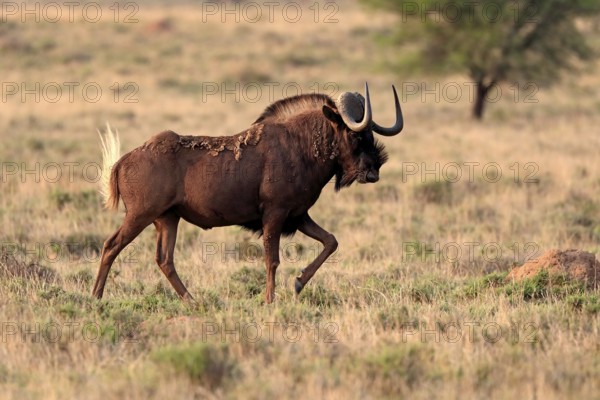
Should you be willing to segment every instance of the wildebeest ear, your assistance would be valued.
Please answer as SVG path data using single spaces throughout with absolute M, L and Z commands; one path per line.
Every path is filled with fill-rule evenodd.
M 343 121 L 339 113 L 334 109 L 327 105 L 323 105 L 322 109 L 323 113 L 327 119 L 337 124 L 339 124 L 343 122 Z

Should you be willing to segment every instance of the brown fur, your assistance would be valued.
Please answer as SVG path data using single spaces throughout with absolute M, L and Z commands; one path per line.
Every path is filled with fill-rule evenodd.
M 175 271 L 173 253 L 178 222 L 180 218 L 205 229 L 221 226 L 238 225 L 263 234 L 267 272 L 266 302 L 274 299 L 275 272 L 279 262 L 279 241 L 281 235 L 293 233 L 298 230 L 324 244 L 324 250 L 298 277 L 296 287 L 298 293 L 337 246 L 335 238 L 312 221 L 307 212 L 316 201 L 325 185 L 335 176 L 337 190 L 357 180 L 362 183 L 377 181 L 380 167 L 387 159 L 382 147 L 375 142 L 371 131 L 351 132 L 339 116 L 334 102 L 327 95 L 298 95 L 270 105 L 248 130 L 229 137 L 181 136 L 171 131 L 165 131 L 154 136 L 141 146 L 125 155 L 114 165 L 110 176 L 108 205 L 115 209 L 120 196 L 127 210 L 124 223 L 103 245 L 100 268 L 93 292 L 96 297 L 101 298 L 109 269 L 118 253 L 148 225 L 154 223 L 158 232 L 156 261 L 181 298 L 192 298 Z
M 327 105 L 333 108 L 335 104 L 331 98 L 322 94 L 310 94 L 308 95 L 300 95 L 294 96 L 280 100 L 267 107 L 255 122 L 258 123 L 268 120 L 275 122 L 283 122 L 292 117 L 294 117 L 301 113 L 317 110 L 320 111 L 323 105 Z

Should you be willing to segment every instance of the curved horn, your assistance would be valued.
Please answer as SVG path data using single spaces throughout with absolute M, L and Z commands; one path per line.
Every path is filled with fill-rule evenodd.
M 345 107 L 341 107 L 340 114 L 344 122 L 352 131 L 359 132 L 365 129 L 371 122 L 372 117 L 370 100 L 368 86 L 367 82 L 365 82 L 365 110 L 363 118 L 361 122 L 356 122 L 353 117 L 349 115 L 348 111 Z
M 375 132 L 384 136 L 393 136 L 398 134 L 402 131 L 403 127 L 403 117 L 397 93 L 395 87 L 392 85 L 395 100 L 396 120 L 395 124 L 389 128 L 382 127 L 373 121 L 373 126 L 372 130 Z

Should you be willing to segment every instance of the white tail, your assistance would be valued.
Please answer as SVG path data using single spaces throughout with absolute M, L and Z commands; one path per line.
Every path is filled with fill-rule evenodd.
M 102 170 L 100 191 L 105 207 L 109 209 L 115 209 L 118 204 L 118 193 L 115 193 L 110 182 L 111 178 L 111 170 L 113 166 L 120 158 L 120 141 L 118 131 L 113 132 L 107 121 L 107 129 L 104 135 L 99 131 L 98 132 L 101 141 L 102 151 Z

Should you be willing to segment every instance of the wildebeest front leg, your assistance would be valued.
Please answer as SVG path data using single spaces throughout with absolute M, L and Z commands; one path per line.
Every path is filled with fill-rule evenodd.
M 192 297 L 180 279 L 176 271 L 174 264 L 174 249 L 175 247 L 178 223 L 180 218 L 176 214 L 168 212 L 162 215 L 153 222 L 157 230 L 157 240 L 156 261 L 163 273 L 167 278 L 172 286 L 180 297 L 185 300 L 192 300 Z
M 275 213 L 270 213 L 267 215 L 263 216 L 263 228 L 265 255 L 265 260 L 267 276 L 266 293 L 266 303 L 268 304 L 273 302 L 275 295 L 275 280 L 276 270 L 280 263 L 279 254 L 280 240 L 283 224 L 285 220 L 285 214 Z
M 324 245 L 324 249 L 302 272 L 300 276 L 296 278 L 295 287 L 297 295 L 330 255 L 334 253 L 338 246 L 337 240 L 333 235 L 322 228 L 312 220 L 307 213 L 298 229 L 306 235 L 320 242 Z

